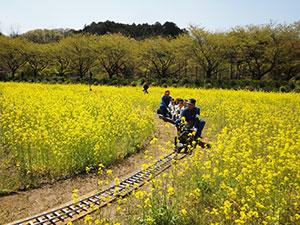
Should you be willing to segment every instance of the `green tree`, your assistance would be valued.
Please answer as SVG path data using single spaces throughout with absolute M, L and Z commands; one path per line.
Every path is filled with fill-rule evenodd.
M 16 73 L 21 66 L 24 65 L 26 59 L 24 55 L 25 49 L 25 41 L 19 38 L 11 38 L 3 36 L 0 36 L 0 58 L 2 63 L 2 67 L 6 70 L 10 71 L 12 78 L 14 78 Z
M 205 73 L 206 74 L 206 78 L 210 79 L 215 75 L 224 70 L 223 66 L 224 62 L 225 46 L 226 37 L 224 33 L 213 33 L 209 32 L 202 28 L 190 27 L 190 31 L 193 41 L 193 46 L 192 51 L 195 62 L 199 64 Z
M 37 43 L 42 43 L 57 42 L 67 36 L 70 35 L 71 32 L 69 30 L 59 29 L 47 30 L 49 29 L 35 29 L 37 30 L 32 30 L 20 35 L 29 41 Z
M 68 56 L 70 60 L 70 66 L 71 70 L 75 71 L 80 77 L 82 79 L 92 68 L 96 66 L 96 57 L 95 50 L 96 36 L 92 35 L 73 35 L 75 36 L 68 37 L 62 40 L 61 41 L 61 45 L 65 48 L 64 50 Z
M 294 77 L 300 74 L 300 21 L 296 22 L 296 23 L 288 25 L 278 25 L 276 28 L 277 42 L 277 46 L 279 49 L 280 54 L 278 56 L 277 64 L 272 74 L 272 78 L 275 79 L 289 80 Z
M 143 41 L 141 46 L 140 53 L 140 59 L 143 64 L 144 67 L 149 71 L 156 74 L 157 79 L 167 78 L 171 76 L 173 67 L 176 65 L 176 57 L 173 44 L 171 40 L 159 37 L 151 39 L 149 39 Z
M 50 58 L 48 53 L 49 51 L 49 45 L 45 44 L 40 44 L 32 43 L 28 42 L 26 46 L 26 50 L 24 54 L 26 59 L 27 64 L 28 64 L 32 71 L 34 77 L 36 78 L 39 76 L 40 76 L 44 69 L 48 68 L 47 67 L 50 63 Z
M 192 56 L 191 51 L 192 53 L 193 45 L 193 41 L 192 39 L 189 35 L 185 34 L 179 36 L 175 39 L 172 40 L 173 47 L 173 51 L 175 55 L 175 68 L 177 69 L 174 69 L 173 76 L 177 78 L 177 79 L 186 78 L 190 77 L 191 74 L 188 74 L 190 67 L 195 66 L 194 64 L 193 66 L 193 61 L 191 60 Z M 197 80 L 197 74 L 195 74 Z
M 120 75 L 125 76 L 133 70 L 135 57 L 136 41 L 128 38 L 120 34 L 111 34 L 102 36 L 98 39 L 97 44 L 95 49 L 100 66 L 104 69 L 107 74 L 109 78 Z
M 51 58 L 52 65 L 54 69 L 56 74 L 59 76 L 64 76 L 69 73 L 71 72 L 70 63 L 71 65 L 71 60 L 67 51 L 66 47 L 63 42 L 59 42 L 59 43 L 52 44 L 49 50 L 49 54 Z
M 244 65 L 246 65 L 247 71 L 251 74 L 252 78 L 256 80 L 260 80 L 263 76 L 269 73 L 280 63 L 280 59 L 282 51 L 282 42 L 278 33 L 274 28 L 272 24 L 269 24 L 265 26 L 254 26 L 240 27 L 233 29 L 232 33 L 237 39 L 239 43 L 239 47 L 242 53 L 241 55 Z

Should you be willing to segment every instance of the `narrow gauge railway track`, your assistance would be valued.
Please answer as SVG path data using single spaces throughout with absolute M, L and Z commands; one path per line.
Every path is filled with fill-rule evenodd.
M 134 190 L 137 189 L 143 185 L 148 181 L 161 173 L 171 166 L 173 160 L 178 160 L 184 158 L 187 154 L 178 154 L 173 152 L 163 157 L 165 158 L 160 159 L 153 163 L 153 165 L 143 170 L 140 170 L 130 175 L 126 179 L 121 180 L 119 184 L 113 184 L 108 188 L 102 191 L 90 193 L 75 202 L 72 201 L 60 206 L 34 216 L 30 217 L 7 224 L 9 225 L 40 225 L 61 224 L 65 224 L 70 221 L 74 221 L 84 217 L 86 215 L 104 206 L 120 197 L 123 197 L 129 194 Z

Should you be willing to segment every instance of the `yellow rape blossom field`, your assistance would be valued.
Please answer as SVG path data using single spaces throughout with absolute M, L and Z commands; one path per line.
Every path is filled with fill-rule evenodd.
M 208 224 L 212 225 L 223 224 L 300 224 L 300 113 L 300 94 L 285 94 L 265 93 L 241 91 L 175 89 L 175 93 L 181 96 L 193 96 L 199 100 L 202 111 L 202 116 L 206 119 L 208 127 L 205 133 L 209 136 L 213 147 L 209 149 L 194 149 L 193 155 L 173 165 L 173 169 L 159 178 L 152 180 L 142 199 L 137 199 L 140 210 L 133 209 L 136 218 L 129 217 L 130 223 L 145 224 Z
M 213 144 L 211 149 L 194 149 L 193 154 L 173 165 L 172 169 L 161 176 L 150 181 L 146 189 L 135 191 L 136 204 L 133 209 L 126 205 L 125 216 L 130 214 L 128 224 L 283 224 L 296 224 L 300 222 L 300 95 L 293 93 L 270 93 L 241 91 L 170 88 L 172 97 L 195 98 L 201 109 L 201 117 L 207 120 L 203 135 Z M 35 178 L 46 176 L 53 178 L 69 175 L 85 170 L 86 166 L 111 163 L 138 149 L 144 140 L 153 136 L 155 112 L 164 89 L 151 87 L 149 95 L 144 95 L 140 87 L 116 87 L 96 86 L 91 93 L 85 85 L 60 85 L 0 83 L 0 154 L 1 160 L 0 169 L 1 189 L 30 185 Z
M 84 171 L 86 167 L 96 166 L 100 163 L 107 165 L 132 153 L 143 144 L 143 141 L 153 134 L 154 128 L 152 120 L 153 116 L 152 110 L 143 99 L 143 95 L 134 94 L 136 90 L 129 88 L 117 88 L 107 87 L 95 88 L 94 92 L 88 91 L 88 86 L 76 85 L 54 85 L 32 84 L 0 83 L 0 154 L 1 160 L 0 189 L 12 190 L 32 185 L 44 178 L 54 179 L 67 176 Z

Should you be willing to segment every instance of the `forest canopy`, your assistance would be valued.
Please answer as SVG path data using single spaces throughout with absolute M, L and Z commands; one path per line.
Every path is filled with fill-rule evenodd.
M 36 30 L 15 37 L 0 36 L 0 80 L 52 80 L 58 78 L 62 80 L 87 80 L 95 82 L 104 79 L 108 80 L 117 79 L 124 80 L 141 79 L 151 82 L 183 85 L 186 81 L 197 83 L 207 80 L 211 81 L 242 80 L 260 81 L 264 80 L 273 81 L 284 81 L 299 80 L 300 68 L 300 22 L 289 24 L 278 24 L 252 25 L 232 28 L 231 30 L 222 32 L 213 32 L 201 27 L 189 27 L 188 31 L 179 29 L 175 32 L 177 25 L 167 22 L 162 25 L 158 23 L 151 25 L 124 25 L 108 21 L 102 23 L 93 23 L 80 31 L 64 30 Z M 147 32 L 142 28 L 146 27 L 150 28 Z M 163 29 L 155 31 L 155 27 Z

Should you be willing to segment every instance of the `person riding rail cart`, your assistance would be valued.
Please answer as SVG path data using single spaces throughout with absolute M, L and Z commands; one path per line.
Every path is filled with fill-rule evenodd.
M 192 98 L 187 101 L 187 107 L 184 109 L 183 110 L 181 114 L 181 118 L 176 120 L 175 123 L 177 128 L 178 128 L 179 130 L 182 125 L 188 126 L 196 131 L 194 138 L 194 140 L 197 140 L 203 136 L 201 136 L 205 125 L 205 121 L 201 119 L 200 118 L 200 108 L 198 107 L 196 107 L 196 100 Z M 185 122 L 187 124 L 182 124 Z
M 160 114 L 165 117 L 168 118 L 172 118 L 172 117 L 169 106 L 170 102 L 171 102 L 172 98 L 170 95 L 170 91 L 168 90 L 167 89 L 161 99 L 160 107 L 158 111 L 158 114 Z
M 192 145 L 195 147 L 195 143 L 196 144 L 203 148 L 210 148 L 211 145 L 202 141 L 201 140 L 202 131 L 205 125 L 205 121 L 199 118 L 200 112 L 200 108 L 196 107 L 196 99 L 191 99 L 184 101 L 181 99 L 176 99 L 175 104 L 176 110 L 170 110 L 170 107 L 165 107 L 166 101 L 163 105 L 161 102 L 160 107 L 157 111 L 159 118 L 163 120 L 176 126 L 177 130 L 177 135 L 174 143 L 175 147 L 174 151 L 181 153 L 186 153 L 192 150 L 188 147 Z M 162 98 L 162 103 L 164 100 L 165 96 L 169 96 L 169 93 L 165 93 L 165 94 Z M 163 110 L 167 110 L 165 114 L 163 116 Z M 171 98 L 169 103 L 172 107 L 171 100 Z M 186 104 L 187 107 L 185 107 L 185 102 Z

